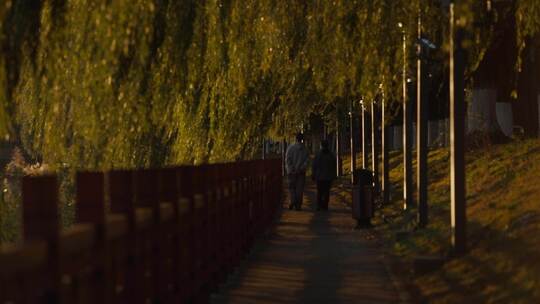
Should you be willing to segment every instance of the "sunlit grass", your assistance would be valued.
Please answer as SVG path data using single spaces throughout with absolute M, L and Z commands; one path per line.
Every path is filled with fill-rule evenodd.
M 438 149 L 429 152 L 429 226 L 424 229 L 416 229 L 416 210 L 402 211 L 402 153 L 392 151 L 390 162 L 390 176 L 392 187 L 391 203 L 379 210 L 374 221 L 377 230 L 385 242 L 388 252 L 400 261 L 405 272 L 400 274 L 408 281 L 412 281 L 424 299 L 432 303 L 538 303 L 540 299 L 540 140 L 526 140 L 470 151 L 467 155 L 467 204 L 469 253 L 463 257 L 450 260 L 441 270 L 422 276 L 414 276 L 411 263 L 414 257 L 425 255 L 445 257 L 450 250 L 450 217 L 449 154 L 448 149 Z M 409 231 L 396 241 L 397 231 Z

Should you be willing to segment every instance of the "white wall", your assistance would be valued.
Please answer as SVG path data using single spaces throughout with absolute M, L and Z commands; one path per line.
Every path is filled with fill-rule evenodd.
M 428 124 L 428 145 L 429 147 L 433 147 L 437 145 L 437 141 L 439 134 L 439 126 L 438 121 L 429 121 Z
M 468 105 L 467 118 L 467 134 L 476 131 L 486 131 L 492 128 L 493 119 L 496 118 L 491 116 L 496 113 L 492 113 L 492 108 L 491 108 L 496 101 L 497 96 L 497 92 L 495 89 L 491 89 L 475 88 L 472 92 L 472 97 Z
M 391 146 L 393 150 L 401 150 L 403 147 L 403 127 L 401 126 L 394 126 L 392 127 L 393 133 L 393 141 L 392 146 Z
M 497 103 L 496 106 L 496 112 L 497 120 L 502 131 L 506 136 L 511 137 L 513 132 L 513 120 L 512 103 Z
M 433 148 L 438 147 L 447 147 L 449 142 L 449 119 L 442 119 L 440 120 L 433 120 L 428 122 L 428 146 Z M 389 150 L 403 150 L 403 132 L 402 134 L 403 127 L 400 125 L 388 127 L 389 131 L 388 146 Z M 413 124 L 413 149 L 416 149 L 416 124 Z

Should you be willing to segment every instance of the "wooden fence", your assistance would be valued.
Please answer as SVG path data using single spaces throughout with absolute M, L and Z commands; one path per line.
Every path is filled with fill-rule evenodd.
M 281 160 L 263 160 L 211 165 L 139 170 L 118 170 L 106 172 L 81 172 L 77 174 L 76 212 L 77 218 L 76 224 L 65 230 L 61 229 L 58 201 L 58 186 L 56 176 L 24 177 L 23 182 L 23 205 L 24 243 L 0 249 L 0 303 L 206 303 L 210 292 L 226 278 L 247 252 L 255 238 L 270 226 L 281 205 L 282 193 Z

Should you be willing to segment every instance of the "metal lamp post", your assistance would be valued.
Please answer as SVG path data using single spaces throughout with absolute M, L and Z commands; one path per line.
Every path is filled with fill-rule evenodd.
M 464 77 L 466 60 L 466 53 L 462 46 L 462 42 L 464 34 L 464 29 L 456 26 L 455 13 L 455 1 L 450 3 L 450 35 L 451 39 L 450 44 L 450 147 L 451 169 L 451 213 L 452 235 L 452 244 L 454 249 L 454 253 L 459 255 L 466 252 L 466 205 L 465 164 L 465 109 L 466 103 L 464 90 L 465 88 L 465 81 Z
M 398 23 L 398 27 L 402 29 L 403 57 L 402 77 L 403 109 L 403 171 L 404 180 L 403 183 L 403 195 L 404 203 L 403 207 L 405 211 L 413 206 L 412 195 L 412 150 L 412 118 L 411 107 L 409 104 L 407 89 L 407 51 L 406 32 L 402 23 Z
M 349 104 L 349 113 L 348 111 L 350 123 L 350 158 L 351 158 L 350 162 L 351 180 L 351 184 L 354 184 L 355 180 L 354 172 L 356 168 L 356 155 L 355 138 L 354 129 L 355 131 L 354 122 L 355 122 L 353 114 L 353 104 L 352 99 L 350 99 Z
M 465 253 L 467 248 L 466 222 L 467 224 L 466 211 L 465 156 L 465 110 L 466 103 L 464 90 L 465 88 L 465 80 L 466 52 L 462 45 L 465 32 L 464 28 L 456 24 L 455 7 L 459 0 L 441 0 L 441 4 L 449 13 L 450 27 L 449 74 L 450 132 L 450 159 L 451 213 L 451 240 L 453 248 L 453 254 L 457 255 L 461 255 Z
M 367 169 L 368 165 L 368 156 L 367 145 L 368 147 L 367 140 L 368 136 L 367 129 L 367 125 L 366 108 L 363 99 L 360 102 L 361 119 L 362 127 L 361 125 L 362 131 L 362 169 Z
M 285 160 L 287 149 L 287 141 L 285 137 L 282 140 L 282 156 L 282 175 L 285 176 L 286 176 L 286 158 Z
M 375 193 L 378 193 L 379 189 L 379 171 L 378 160 L 379 156 L 378 143 L 378 121 L 377 108 L 377 104 L 374 99 L 371 104 L 371 129 L 372 133 L 371 137 L 372 143 L 372 160 L 373 182 Z
M 421 16 L 419 12 L 418 22 L 417 61 L 417 137 L 417 151 L 417 179 L 416 188 L 418 204 L 418 226 L 422 228 L 428 225 L 428 167 L 427 161 L 428 153 L 427 137 L 428 111 L 427 89 L 425 84 L 427 84 L 425 67 L 423 67 L 423 57 L 426 51 L 422 41 L 422 33 Z
M 381 189 L 383 197 L 383 204 L 389 203 L 389 194 L 390 190 L 389 186 L 388 157 L 388 146 L 387 142 L 388 140 L 386 124 L 386 104 L 385 93 L 384 89 L 383 84 L 380 85 L 381 93 L 381 149 L 382 151 L 381 158 L 382 163 L 381 164 Z
M 336 173 L 338 177 L 342 176 L 342 171 L 341 150 L 341 140 L 339 118 L 340 120 L 339 113 L 339 109 L 337 105 L 336 106 L 336 129 L 335 133 L 336 149 L 336 168 L 337 172 Z

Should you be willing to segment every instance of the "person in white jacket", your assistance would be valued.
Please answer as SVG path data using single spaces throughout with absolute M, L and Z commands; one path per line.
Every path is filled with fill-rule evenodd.
M 303 199 L 303 194 L 305 182 L 306 171 L 309 161 L 309 153 L 303 142 L 303 134 L 299 133 L 296 136 L 296 143 L 289 146 L 286 152 L 286 169 L 288 178 L 290 197 L 291 202 L 289 206 L 289 209 L 301 210 Z

